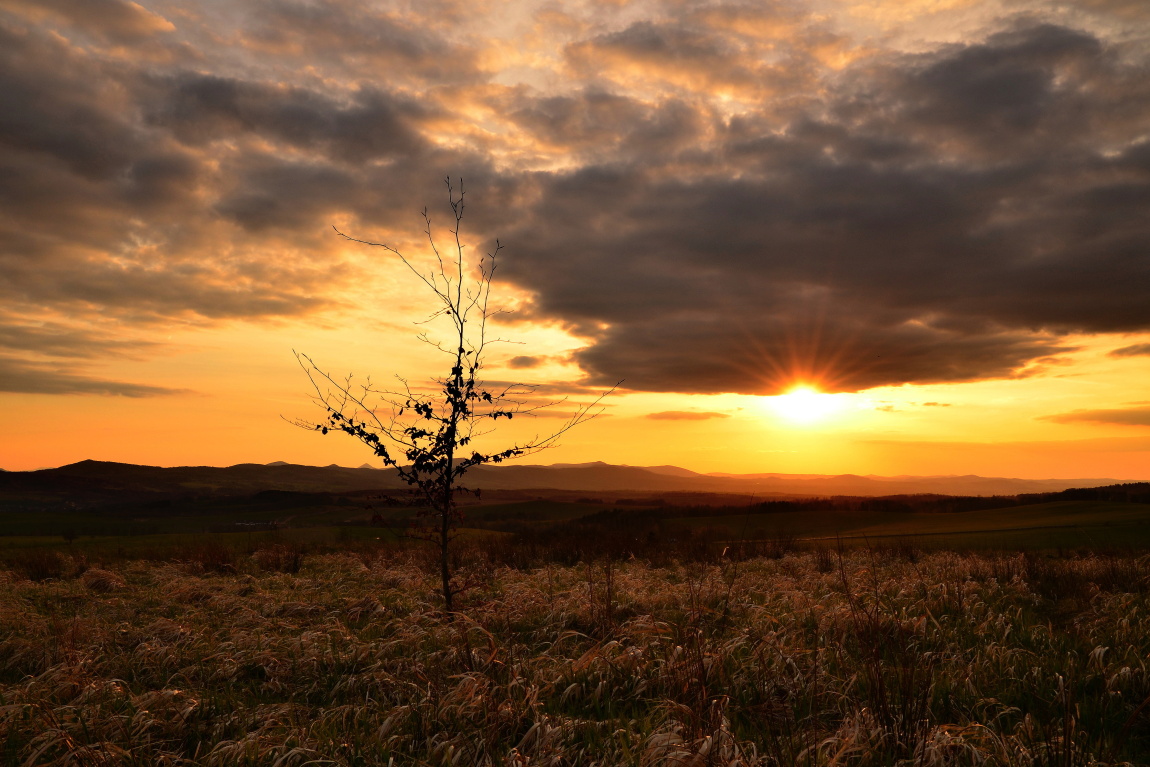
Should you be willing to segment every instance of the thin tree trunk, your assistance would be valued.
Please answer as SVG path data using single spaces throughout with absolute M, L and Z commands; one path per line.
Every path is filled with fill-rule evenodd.
M 440 535 L 440 573 L 446 612 L 450 615 L 454 612 L 449 557 L 450 534 L 453 520 L 454 482 L 453 474 L 454 464 L 454 452 L 460 412 L 465 403 L 458 401 L 464 396 L 462 386 L 463 345 L 464 341 L 462 321 L 459 325 L 459 338 L 453 371 L 454 399 L 451 403 L 451 414 L 447 432 L 446 449 L 446 466 L 443 484 L 443 493 Z
M 450 438 L 448 450 L 446 476 L 444 485 L 440 526 L 440 566 L 441 582 L 446 612 L 450 615 L 453 611 L 453 594 L 449 558 L 449 549 L 452 521 L 453 483 L 451 479 L 453 468 L 453 457 L 454 425 L 449 430 Z
M 449 563 L 449 544 L 450 522 L 449 509 L 445 509 L 441 521 L 440 559 L 441 581 L 442 590 L 445 603 L 445 611 L 449 614 L 453 614 L 453 596 Z

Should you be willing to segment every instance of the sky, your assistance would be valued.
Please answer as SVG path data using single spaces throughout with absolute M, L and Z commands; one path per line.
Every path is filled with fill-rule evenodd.
M 675 465 L 699 471 L 1150 479 L 1150 4 L 1140 0 L 577 0 L 366 2 L 355 0 L 0 0 L 0 468 L 21 471 L 91 459 L 169 466 L 281 461 L 356 466 L 373 459 L 354 439 L 299 430 L 291 420 L 319 418 L 293 350 L 333 373 L 420 382 L 444 373 L 439 355 L 416 337 L 440 332 L 433 298 L 389 251 L 343 240 L 332 229 L 398 248 L 421 270 L 431 264 L 421 211 L 427 208 L 438 243 L 449 241 L 446 177 L 467 193 L 462 233 L 468 270 L 500 240 L 493 300 L 499 307 L 483 369 L 490 381 L 537 384 L 531 403 L 558 403 L 491 436 L 512 443 L 555 430 L 565 416 L 621 380 L 593 418 L 529 461 Z

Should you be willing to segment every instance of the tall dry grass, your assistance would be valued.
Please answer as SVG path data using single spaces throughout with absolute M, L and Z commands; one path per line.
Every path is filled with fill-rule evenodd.
M 750 560 L 650 565 L 638 560 L 517 569 L 473 563 L 464 613 L 452 618 L 439 612 L 434 577 L 406 553 L 370 560 L 348 555 L 297 557 L 287 549 L 221 563 L 123 563 L 35 581 L 20 571 L 0 571 L 0 763 L 8 765 L 687 765 L 1052 765 L 1150 764 L 1150 560 L 1144 557 L 922 554 L 891 549 L 837 554 L 787 552 Z

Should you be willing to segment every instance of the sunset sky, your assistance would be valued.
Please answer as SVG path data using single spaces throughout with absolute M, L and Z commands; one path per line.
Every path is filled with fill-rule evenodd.
M 507 443 L 554 429 L 565 413 L 622 378 L 599 416 L 527 463 L 603 461 L 741 473 L 977 474 L 1016 477 L 1150 479 L 1150 4 L 1143 0 L 460 1 L 456 0 L 0 0 L 0 468 L 20 471 L 92 459 L 173 466 L 281 461 L 358 466 L 373 457 L 349 437 L 303 432 L 284 419 L 318 417 L 293 349 L 333 372 L 422 380 L 441 372 L 437 353 L 415 340 L 434 304 L 390 253 L 341 240 L 331 227 L 393 245 L 425 266 L 422 208 L 446 236 L 445 176 L 463 177 L 467 203 L 463 235 L 472 259 L 502 241 L 494 300 L 505 309 L 485 368 L 489 380 L 539 383 L 538 397 L 567 400 L 545 416 L 504 426 Z

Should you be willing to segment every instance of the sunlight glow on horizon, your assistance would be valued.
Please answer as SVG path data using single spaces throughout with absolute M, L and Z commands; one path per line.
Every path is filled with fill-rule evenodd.
M 842 409 L 841 396 L 823 393 L 810 386 L 800 385 L 781 395 L 770 397 L 770 408 L 778 415 L 794 424 L 807 425 L 822 421 Z

